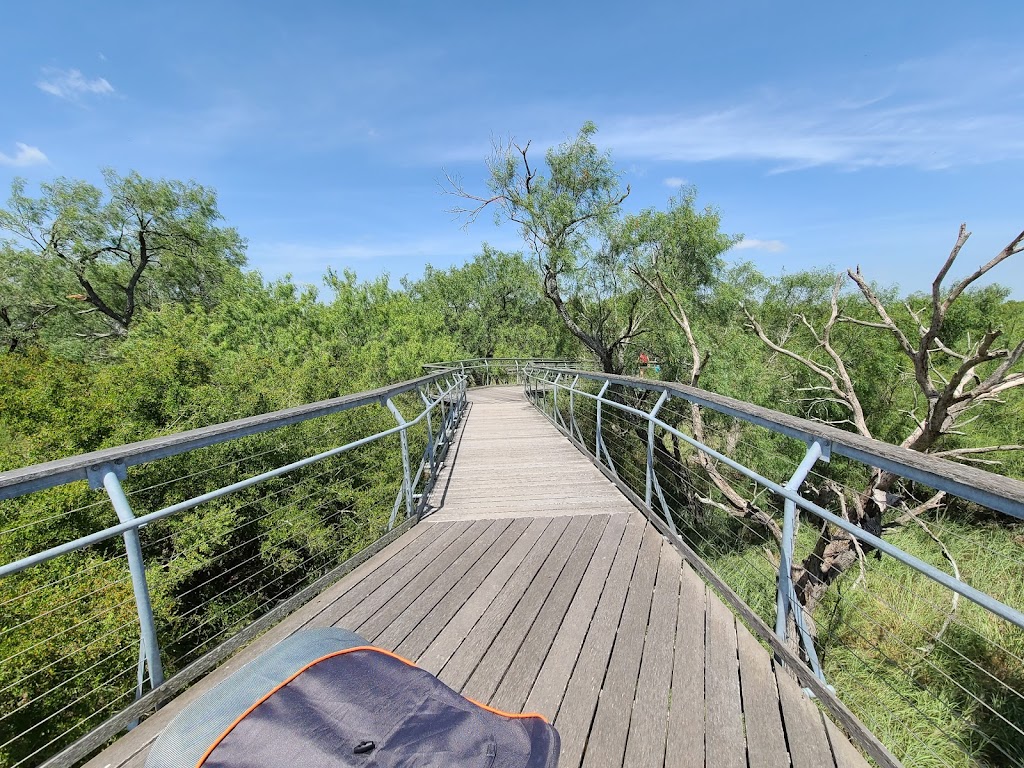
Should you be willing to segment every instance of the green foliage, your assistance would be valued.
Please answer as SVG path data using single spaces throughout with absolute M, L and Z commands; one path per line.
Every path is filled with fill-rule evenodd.
M 404 285 L 412 297 L 440 313 L 444 333 L 459 345 L 457 358 L 508 357 L 545 357 L 576 356 L 576 345 L 558 319 L 551 305 L 543 299 L 541 282 L 536 269 L 519 253 L 504 253 L 484 244 L 482 253 L 463 266 L 440 271 L 427 264 L 423 277 L 416 281 L 405 280 Z
M 211 308 L 216 303 L 219 289 L 245 263 L 244 242 L 234 229 L 216 226 L 220 218 L 214 192 L 194 183 L 146 179 L 133 172 L 123 177 L 108 169 L 104 172 L 107 194 L 87 182 L 64 179 L 42 184 L 39 199 L 28 196 L 24 179 L 14 180 L 7 210 L 0 210 L 0 231 L 10 234 L 21 247 L 3 246 L 3 262 L 17 262 L 17 271 L 5 278 L 0 303 L 8 315 L 6 344 L 37 334 L 69 352 L 76 349 L 81 356 L 89 351 L 82 341 L 124 335 L 141 308 L 155 309 L 168 302 Z M 55 321 L 57 329 L 45 328 Z

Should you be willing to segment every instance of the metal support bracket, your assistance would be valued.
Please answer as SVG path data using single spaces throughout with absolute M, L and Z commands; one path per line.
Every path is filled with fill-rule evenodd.
M 164 679 L 155 622 L 142 553 L 138 530 L 134 528 L 123 533 L 140 627 L 140 666 L 144 657 L 148 668 L 151 687 L 155 688 L 162 684 Z M 126 477 L 126 468 L 123 463 L 117 462 L 91 467 L 86 471 L 91 488 L 105 490 L 121 523 L 132 522 L 136 518 L 120 482 Z M 137 693 L 141 693 L 141 682 Z
M 663 405 L 669 397 L 669 393 L 666 389 L 662 393 L 654 407 L 648 415 L 647 475 L 646 482 L 645 502 L 648 508 L 652 510 L 653 493 L 656 492 L 662 509 L 662 513 L 667 525 L 674 535 L 678 534 L 670 509 L 654 470 L 654 452 L 655 418 Z
M 792 576 L 796 514 L 796 503 L 786 498 L 784 505 L 784 517 L 777 586 L 776 635 L 783 641 L 788 641 L 788 616 L 792 613 L 805 652 L 815 675 L 824 682 L 824 677 L 813 643 L 805 623 L 801 606 L 796 596 Z M 812 441 L 804 457 L 785 486 L 786 490 L 797 491 L 817 461 L 825 456 L 824 441 Z
M 413 503 L 409 446 L 407 431 L 407 422 L 390 397 L 386 399 L 386 405 L 393 415 L 401 428 L 400 433 L 403 467 L 403 484 L 402 493 L 404 493 L 407 519 L 413 518 Z M 389 521 L 388 531 L 392 530 L 396 521 L 398 504 L 396 503 Z

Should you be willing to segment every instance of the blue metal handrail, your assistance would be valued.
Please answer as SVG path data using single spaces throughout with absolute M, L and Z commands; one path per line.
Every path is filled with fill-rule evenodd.
M 400 484 L 386 528 L 395 528 L 401 517 L 414 523 L 422 512 L 441 461 L 467 405 L 466 389 L 480 373 L 487 382 L 503 380 L 511 370 L 519 381 L 528 365 L 584 366 L 582 362 L 526 358 L 484 358 L 425 365 L 425 376 L 385 387 L 21 468 L 0 473 L 0 500 L 9 500 L 70 483 L 87 481 L 92 489 L 105 492 L 118 518 L 117 523 L 0 564 L 0 578 L 8 577 L 64 555 L 83 550 L 119 536 L 124 540 L 140 634 L 138 699 L 145 673 L 153 690 L 164 682 L 164 672 L 139 532 L 145 526 L 347 453 L 395 435 L 399 436 L 402 464 Z M 265 471 L 136 517 L 123 485 L 130 468 L 342 412 L 372 406 L 385 406 L 395 419 L 396 425 Z M 423 430 L 429 437 L 417 464 L 411 453 L 409 434 L 412 429 Z M 400 395 L 419 395 L 415 413 L 404 413 L 396 401 Z M 215 656 L 218 648 L 206 655 Z
M 912 479 L 922 474 L 922 466 L 928 466 L 927 482 L 930 486 L 1013 516 L 1024 518 L 1024 482 L 914 452 L 764 409 L 705 392 L 699 397 L 694 396 L 692 388 L 666 383 L 655 385 L 641 379 L 572 371 L 573 376 L 602 383 L 601 394 L 591 394 L 559 382 L 565 371 L 539 367 L 527 372 L 527 382 L 542 383 L 556 390 L 564 389 L 648 421 L 652 428 L 649 432 L 648 477 L 653 477 L 653 427 L 657 427 L 723 463 L 781 497 L 793 511 L 797 507 L 835 525 L 871 547 L 891 556 L 931 579 L 969 599 L 1020 628 L 1024 628 L 1024 614 L 917 558 L 801 496 L 797 490 L 813 464 L 819 459 L 828 460 L 829 452 L 867 459 L 864 463 L 894 471 Z M 674 397 L 723 412 L 749 423 L 771 428 L 809 443 L 808 451 L 789 482 L 780 484 L 685 434 L 656 416 L 666 397 Z M 604 394 L 610 382 L 662 393 L 652 412 L 646 412 L 608 398 Z M 789 594 L 792 589 L 787 569 L 780 566 L 779 605 L 790 605 Z M 792 511 L 787 511 L 789 533 L 783 532 L 783 563 L 792 559 Z M 994 481 L 1005 490 L 996 494 L 978 487 L 983 480 L 989 485 Z M 876 443 L 876 453 L 864 448 L 864 443 Z M 965 482 L 965 478 L 976 478 L 978 486 Z M 552 413 L 549 420 L 564 430 Z
M 1013 715 L 1024 703 L 1024 693 L 1015 679 L 997 671 L 1019 659 L 1019 646 L 1008 639 L 1024 625 L 1024 612 L 965 582 L 956 567 L 954 576 L 804 497 L 799 489 L 816 464 L 837 455 L 959 497 L 1019 519 L 1024 517 L 1024 482 L 922 454 L 685 385 L 640 378 L 539 366 L 527 370 L 524 387 L 528 399 L 641 510 L 764 641 L 795 671 L 809 696 L 817 696 L 880 765 L 899 766 L 899 760 L 857 718 L 877 715 L 857 704 L 858 714 L 852 713 L 825 678 L 810 622 L 797 595 L 793 574 L 797 510 L 848 533 L 858 545 L 861 558 L 868 548 L 887 555 L 922 577 L 977 604 L 995 619 L 993 633 L 977 637 L 999 660 L 991 671 L 983 658 L 964 657 L 955 645 L 942 644 L 968 671 L 992 679 L 995 688 L 970 688 L 928 660 L 929 648 L 911 648 L 922 654 L 917 661 L 984 714 L 1018 737 L 1024 734 Z M 712 519 L 691 508 L 687 488 L 697 490 L 690 475 L 679 475 L 668 495 L 661 485 L 676 468 L 655 471 L 657 431 L 669 443 L 684 444 L 759 488 L 766 489 L 782 502 L 782 529 L 771 531 L 778 542 L 777 561 L 767 555 L 768 522 L 752 548 L 735 539 L 735 529 L 753 529 L 740 522 L 711 534 Z M 776 480 L 682 431 L 678 424 L 694 417 L 693 405 L 802 442 L 807 447 L 787 480 Z M 949 735 L 949 742 L 974 764 L 973 750 L 962 738 L 975 737 L 1008 763 L 1017 765 L 1018 742 L 998 741 L 959 712 L 953 719 L 970 737 Z M 928 680 L 916 681 L 896 660 L 882 652 L 877 659 L 869 655 L 877 676 L 894 667 L 940 706 L 947 704 L 940 689 L 931 690 Z M 898 622 L 906 622 L 922 633 L 928 630 L 877 597 L 869 597 Z M 608 429 L 610 411 L 629 415 L 629 428 Z M 939 641 L 956 611 L 956 600 L 938 634 L 928 633 L 932 647 Z M 767 613 L 768 590 L 774 592 L 774 631 L 761 612 Z M 646 431 L 646 469 L 640 466 L 642 433 Z M 577 404 L 585 400 L 595 405 L 585 411 L 585 430 Z M 940 545 L 952 564 L 952 556 L 923 522 L 923 530 Z M 882 642 L 852 629 L 855 641 Z M 699 502 L 725 508 L 697 492 Z M 782 456 L 792 460 L 789 450 L 775 456 L 775 472 Z M 764 560 L 775 573 L 769 576 L 757 563 Z M 860 622 L 877 620 L 854 609 Z M 851 655 L 865 665 L 860 653 Z M 685 521 L 685 532 L 676 528 Z

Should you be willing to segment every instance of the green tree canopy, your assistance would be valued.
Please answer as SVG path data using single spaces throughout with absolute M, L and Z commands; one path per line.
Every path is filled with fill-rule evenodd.
M 211 306 L 224 279 L 245 264 L 244 241 L 233 228 L 220 226 L 215 192 L 193 182 L 147 179 L 134 172 L 121 176 L 109 169 L 104 172 L 106 192 L 86 182 L 61 178 L 41 185 L 39 198 L 28 196 L 24 179 L 15 179 L 7 208 L 0 211 L 0 230 L 11 238 L 2 249 L 4 263 L 19 262 L 15 277 L 6 279 L 2 301 L 9 319 L 4 339 L 10 349 L 28 334 L 41 330 L 44 317 L 73 322 L 77 337 L 124 336 L 141 308 L 155 308 L 168 301 Z

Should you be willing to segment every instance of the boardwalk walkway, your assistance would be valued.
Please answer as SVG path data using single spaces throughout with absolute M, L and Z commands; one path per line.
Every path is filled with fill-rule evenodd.
M 828 768 L 867 765 L 845 737 L 805 698 L 796 684 L 682 560 L 675 549 L 627 503 L 608 481 L 513 390 L 496 388 L 471 392 L 473 404 L 431 500 L 434 513 L 93 760 L 89 768 L 141 765 L 149 745 L 166 722 L 187 702 L 263 650 L 303 627 L 334 625 L 355 630 L 372 642 L 413 660 L 470 697 L 505 710 L 538 712 L 553 720 L 563 739 L 562 766 L 687 766 Z

